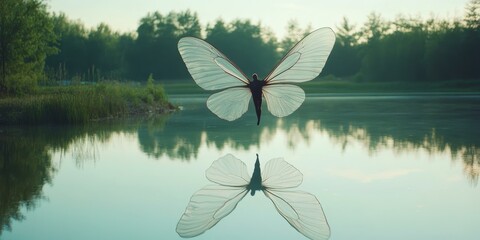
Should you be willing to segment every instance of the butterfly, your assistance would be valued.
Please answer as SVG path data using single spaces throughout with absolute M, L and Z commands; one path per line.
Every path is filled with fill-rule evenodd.
M 207 107 L 220 118 L 230 121 L 238 119 L 247 111 L 250 100 L 252 97 L 257 117 L 257 126 L 260 122 L 262 98 L 266 101 L 268 109 L 274 116 L 284 117 L 289 115 L 299 108 L 305 98 L 305 93 L 300 87 L 291 84 L 309 81 L 318 76 L 324 67 L 335 42 L 335 34 L 331 28 L 320 28 L 307 35 L 292 48 L 263 80 L 258 79 L 258 74 L 253 74 L 251 80 L 230 60 L 221 52 L 208 43 L 200 39 L 192 37 L 181 38 L 178 43 L 178 50 L 191 76 L 200 87 L 206 90 L 225 90 L 212 94 L 207 101 Z
M 257 153 L 253 175 L 249 177 L 246 164 L 229 153 L 215 161 L 206 171 L 206 177 L 217 185 L 206 186 L 194 193 L 177 225 L 176 230 L 179 235 L 186 238 L 198 236 L 215 225 L 234 210 L 237 205 L 249 192 L 253 196 L 256 191 L 261 191 L 271 200 L 282 217 L 287 220 L 292 227 L 305 236 L 311 239 L 328 239 L 330 235 L 330 228 L 320 203 L 314 195 L 306 192 L 290 189 L 300 185 L 303 180 L 303 175 L 294 167 L 281 158 L 272 159 L 267 162 L 262 173 Z

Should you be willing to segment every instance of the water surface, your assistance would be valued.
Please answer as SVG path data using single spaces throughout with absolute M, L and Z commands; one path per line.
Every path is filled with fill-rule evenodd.
M 480 97 L 475 95 L 436 95 L 378 96 L 310 95 L 298 111 L 288 117 L 280 119 L 272 116 L 265 110 L 260 126 L 256 126 L 256 119 L 252 107 L 240 120 L 229 122 L 219 119 L 205 107 L 206 96 L 173 96 L 170 100 L 184 107 L 182 111 L 163 117 L 96 123 L 83 127 L 49 126 L 24 128 L 14 127 L 0 127 L 0 203 L 0 239 L 180 239 L 174 229 L 193 193 L 210 183 L 205 177 L 205 171 L 213 161 L 229 153 L 245 162 L 251 175 L 257 152 L 262 164 L 273 158 L 282 157 L 303 174 L 303 183 L 297 188 L 315 195 L 322 205 L 331 229 L 331 239 L 478 239 L 478 224 L 480 216 L 478 177 L 480 173 L 480 129 L 477 124 L 480 114 Z M 280 216 L 271 202 L 262 193 L 254 196 L 247 195 L 233 212 L 197 239 L 299 239 L 303 237 Z

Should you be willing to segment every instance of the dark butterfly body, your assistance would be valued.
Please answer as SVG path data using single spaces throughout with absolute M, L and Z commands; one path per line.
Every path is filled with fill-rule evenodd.
M 257 119 L 257 126 L 260 122 L 262 101 L 265 99 L 268 109 L 274 116 L 281 117 L 287 116 L 294 112 L 304 102 L 305 94 L 301 88 L 293 84 L 312 80 L 320 74 L 326 62 L 335 42 L 335 35 L 330 28 L 321 28 L 312 32 L 295 45 L 281 60 L 273 70 L 262 80 L 258 80 L 255 73 L 252 81 L 231 61 L 222 53 L 206 42 L 198 38 L 186 37 L 179 40 L 178 47 L 179 51 L 194 81 L 205 90 L 223 90 L 211 95 L 207 101 L 207 107 L 220 118 L 230 121 L 240 118 L 248 109 L 249 101 L 253 97 Z
M 262 96 L 262 89 L 264 85 L 265 87 L 265 81 L 259 80 L 258 79 L 257 74 L 253 74 L 253 81 L 250 81 L 248 85 L 252 94 L 252 96 L 256 113 L 257 117 L 257 125 L 259 125 L 260 121 L 261 114 Z
M 264 187 L 262 185 L 262 179 L 260 165 L 258 157 L 258 153 L 257 156 L 257 158 L 255 164 L 254 171 L 251 178 L 250 182 L 247 187 L 247 190 L 250 190 L 250 194 L 253 196 L 255 195 L 255 191 L 265 190 L 264 189 Z

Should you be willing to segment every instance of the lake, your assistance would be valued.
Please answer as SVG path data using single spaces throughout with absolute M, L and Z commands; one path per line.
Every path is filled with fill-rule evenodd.
M 479 239 L 480 205 L 480 189 L 478 185 L 480 170 L 480 95 L 428 94 L 396 95 L 307 95 L 307 100 L 296 112 L 286 118 L 277 118 L 268 113 L 265 106 L 260 126 L 256 126 L 256 119 L 253 107 L 239 120 L 230 122 L 219 119 L 205 107 L 206 95 L 170 96 L 171 101 L 182 106 L 182 110 L 166 116 L 144 119 L 131 119 L 94 123 L 80 127 L 56 126 L 30 127 L 0 127 L 0 202 L 0 239 L 180 239 L 176 227 L 193 194 L 203 187 L 213 183 L 208 180 L 205 172 L 215 160 L 230 154 L 243 161 L 251 176 L 257 153 L 262 167 L 270 159 L 281 157 L 303 174 L 303 182 L 296 189 L 315 195 L 322 207 L 334 239 Z M 252 197 L 249 193 L 240 201 L 234 211 L 196 239 L 305 239 L 280 215 L 270 200 L 261 192 Z

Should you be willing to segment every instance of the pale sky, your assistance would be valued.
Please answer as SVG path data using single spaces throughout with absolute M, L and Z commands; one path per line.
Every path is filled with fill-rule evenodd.
M 158 11 L 163 14 L 167 14 L 171 11 L 181 11 L 189 9 L 197 14 L 203 26 L 220 18 L 228 22 L 235 19 L 249 19 L 256 23 L 260 22 L 264 26 L 268 27 L 280 38 L 284 36 L 288 20 L 295 19 L 299 24 L 303 29 L 310 23 L 313 29 L 326 26 L 335 28 L 340 22 L 344 15 L 358 26 L 364 23 L 367 15 L 373 11 L 380 13 L 382 17 L 388 20 L 392 20 L 399 14 L 410 16 L 419 16 L 424 19 L 433 16 L 441 18 L 459 18 L 463 17 L 465 6 L 468 0 L 342 0 L 302 0 L 298 1 L 274 0 L 270 1 L 254 0 L 240 0 L 236 1 L 218 0 L 113 0 L 46 0 L 51 12 L 64 12 L 70 19 L 79 20 L 84 23 L 86 27 L 94 27 L 103 22 L 108 24 L 114 30 L 122 32 L 134 32 L 138 26 L 139 20 L 150 12 Z

